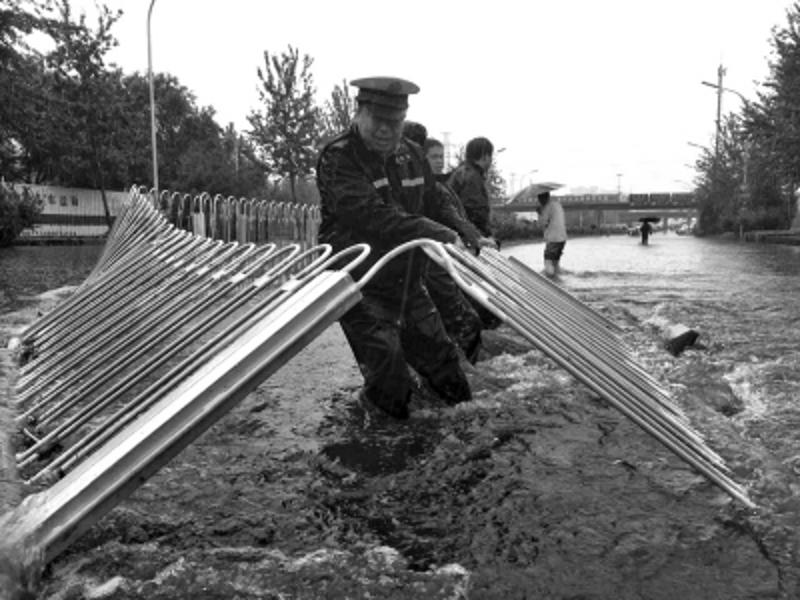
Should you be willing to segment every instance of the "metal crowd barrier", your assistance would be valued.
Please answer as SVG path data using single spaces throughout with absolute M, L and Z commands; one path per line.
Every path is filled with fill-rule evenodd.
M 305 248 L 315 245 L 321 216 L 319 206 L 288 202 L 269 201 L 265 199 L 225 197 L 218 195 L 212 196 L 205 192 L 197 195 L 162 190 L 156 199 L 153 192 L 145 193 L 164 214 L 169 222 L 179 228 L 201 236 L 231 242 L 263 244 L 268 243 L 284 244 L 297 243 Z M 134 193 L 145 194 L 135 190 Z
M 487 248 L 477 257 L 465 250 L 427 240 L 410 241 L 387 255 L 357 282 L 349 274 L 368 255 L 369 247 L 361 244 L 332 256 L 330 246 L 244 242 L 225 238 L 270 233 L 270 227 L 286 227 L 286 206 L 216 201 L 206 195 L 157 205 L 149 194 L 133 190 L 129 203 L 116 221 L 96 268 L 68 300 L 29 327 L 20 337 L 20 363 L 15 392 L 17 429 L 27 442 L 15 454 L 19 475 L 36 493 L 29 494 L 17 508 L 0 517 L 0 548 L 37 548 L 46 561 L 55 556 L 361 299 L 361 287 L 395 255 L 420 247 L 449 271 L 460 287 L 579 380 L 736 500 L 753 507 L 744 489 L 735 483 L 720 457 L 707 446 L 663 388 L 632 358 L 615 325 L 536 272 Z M 217 211 L 235 215 L 219 238 Z M 190 221 L 194 234 L 170 223 L 164 212 L 183 225 Z M 249 218 L 266 210 L 267 221 Z
M 360 245 L 334 255 L 328 245 L 228 243 L 194 234 L 171 225 L 146 194 L 133 191 L 130 203 L 116 221 L 96 268 L 69 299 L 25 330 L 19 338 L 19 365 L 14 393 L 17 430 L 26 442 L 15 451 L 17 474 L 32 492 L 18 507 L 0 518 L 2 548 L 37 548 L 46 561 L 51 559 L 324 330 L 360 299 L 360 287 L 348 273 L 368 255 L 369 246 Z

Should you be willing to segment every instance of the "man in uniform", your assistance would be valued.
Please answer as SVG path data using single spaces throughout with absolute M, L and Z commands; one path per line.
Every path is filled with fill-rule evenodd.
M 358 109 L 350 129 L 335 138 L 322 149 L 317 166 L 317 183 L 321 196 L 320 242 L 330 243 L 336 251 L 358 243 L 368 243 L 372 249 L 368 258 L 353 274 L 357 279 L 383 256 L 402 243 L 420 238 L 463 245 L 456 230 L 458 221 L 450 206 L 441 202 L 428 166 L 417 145 L 407 142 L 402 135 L 409 95 L 420 91 L 414 83 L 397 78 L 377 77 L 351 81 L 359 90 L 356 98 Z M 339 320 L 365 380 L 363 393 L 368 401 L 396 418 L 407 418 L 410 399 L 414 384 L 408 365 L 414 368 L 446 403 L 453 404 L 471 399 L 471 391 L 460 362 L 457 347 L 445 332 L 441 318 L 425 288 L 422 277 L 427 259 L 421 250 L 402 253 L 387 263 L 362 289 L 363 299 Z

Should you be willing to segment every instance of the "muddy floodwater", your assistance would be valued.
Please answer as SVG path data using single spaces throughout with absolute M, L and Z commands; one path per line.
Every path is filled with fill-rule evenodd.
M 480 360 L 469 373 L 475 400 L 452 408 L 431 401 L 415 405 L 407 423 L 366 412 L 356 401 L 361 379 L 338 325 L 330 327 L 204 435 L 111 512 L 46 569 L 37 596 L 43 599 L 111 598 L 116 599 L 240 598 L 245 599 L 627 599 L 680 600 L 800 598 L 800 301 L 800 248 L 654 233 L 648 247 L 625 235 L 568 240 L 560 285 L 617 324 L 638 361 L 663 384 L 758 505 L 756 511 L 743 508 L 506 326 L 487 334 Z M 20 314 L 31 315 L 45 290 L 79 283 L 92 268 L 92 255 L 68 258 L 64 252 L 86 252 L 84 247 L 1 249 L 0 276 L 3 285 L 2 336 L 21 326 Z M 676 358 L 664 350 L 659 332 L 668 324 L 683 324 L 701 333 L 696 345 Z M 528 244 L 503 250 L 539 270 L 542 265 L 542 244 Z M 20 251 L 37 266 L 37 283 L 21 283 Z M 60 264 L 48 280 L 46 261 Z

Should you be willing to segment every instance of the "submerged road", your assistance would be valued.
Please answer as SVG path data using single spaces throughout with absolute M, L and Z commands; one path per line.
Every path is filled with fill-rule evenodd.
M 740 508 L 546 358 L 506 332 L 487 335 L 486 351 L 472 376 L 476 401 L 450 410 L 433 404 L 417 407 L 409 423 L 368 420 L 355 401 L 361 379 L 337 326 L 330 328 L 218 424 L 94 528 L 47 571 L 40 597 L 173 598 L 189 597 L 296 598 L 336 597 L 445 598 L 572 597 L 622 599 L 800 597 L 800 520 L 798 432 L 800 421 L 800 346 L 795 339 L 800 319 L 800 248 L 655 234 L 646 248 L 631 236 L 573 238 L 566 244 L 561 285 L 622 327 L 637 359 L 668 387 L 712 448 L 719 452 L 762 509 L 753 513 Z M 34 306 L 41 291 L 79 282 L 92 269 L 91 249 L 32 247 L 0 250 L 1 312 Z M 668 323 L 682 323 L 700 332 L 699 345 L 674 358 L 663 350 L 658 332 Z M 504 253 L 541 269 L 541 243 L 504 248 Z

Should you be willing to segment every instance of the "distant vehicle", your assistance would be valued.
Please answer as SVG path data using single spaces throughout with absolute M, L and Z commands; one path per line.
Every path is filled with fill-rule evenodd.
M 640 235 L 640 225 L 629 225 L 627 229 L 627 235 L 632 236 L 636 236 Z
M 692 227 L 689 226 L 686 222 L 675 229 L 675 233 L 679 235 L 687 235 L 691 233 L 692 233 Z
M 617 223 L 613 224 L 602 225 L 603 232 L 609 234 L 627 233 L 628 226 L 623 223 Z

